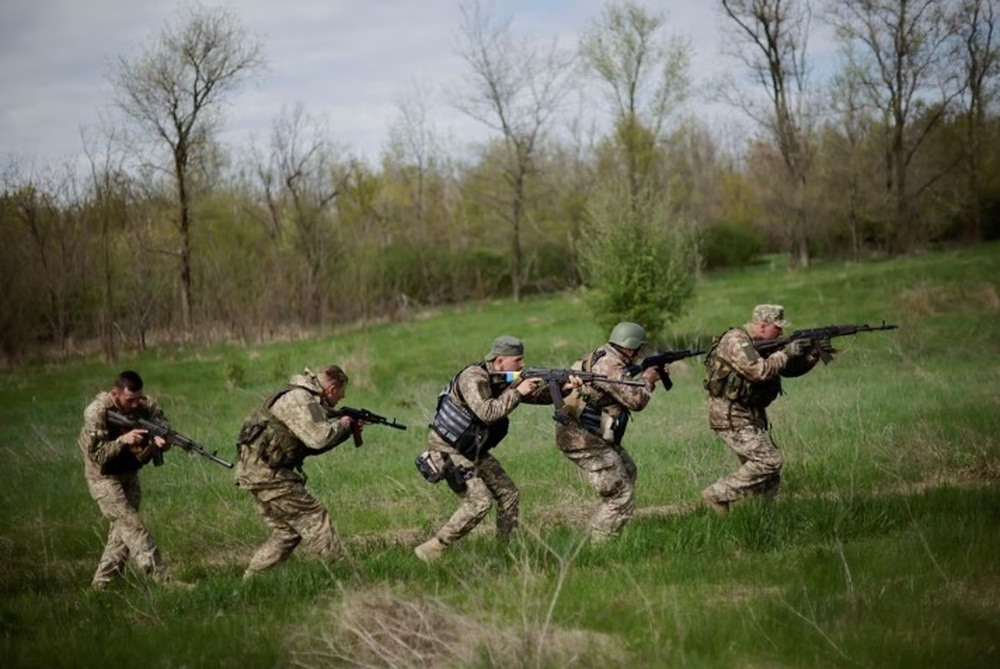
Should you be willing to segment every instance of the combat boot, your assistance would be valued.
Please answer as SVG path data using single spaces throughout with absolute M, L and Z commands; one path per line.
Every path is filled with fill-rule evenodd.
M 441 557 L 447 545 L 440 541 L 437 537 L 433 538 L 416 547 L 414 551 L 418 558 L 427 563 L 431 563 Z
M 717 500 L 707 489 L 700 494 L 703 500 L 709 508 L 719 515 L 726 515 L 729 511 L 729 503 Z

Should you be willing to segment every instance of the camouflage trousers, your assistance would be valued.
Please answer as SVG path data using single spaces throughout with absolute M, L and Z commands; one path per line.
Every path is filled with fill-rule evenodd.
M 262 489 L 252 490 L 258 511 L 265 523 L 271 530 L 271 535 L 254 553 L 244 575 L 246 577 L 277 565 L 286 560 L 301 542 L 312 552 L 325 559 L 333 560 L 343 556 L 343 547 L 335 533 L 327 510 L 305 487 L 301 481 L 287 481 Z
M 517 528 L 519 512 L 519 489 L 496 458 L 488 453 L 474 463 L 459 454 L 448 454 L 454 466 L 472 470 L 473 474 L 466 482 L 466 490 L 457 494 L 461 500 L 461 504 L 451 517 L 436 533 L 438 540 L 448 546 L 465 536 L 483 520 L 496 500 L 497 507 L 496 522 L 496 534 L 499 539 L 507 541 Z
M 557 426 L 556 442 L 565 457 L 579 467 L 587 481 L 599 497 L 599 505 L 589 524 L 590 539 L 594 542 L 602 542 L 618 534 L 634 514 L 634 501 L 637 467 L 629 453 L 619 444 L 613 444 L 574 426 Z
M 750 495 L 776 496 L 779 490 L 782 465 L 782 455 L 771 439 L 767 430 L 756 425 L 749 425 L 736 429 L 715 431 L 739 458 L 741 465 L 734 473 L 720 479 L 705 489 L 704 493 L 721 503 L 729 503 Z
M 104 550 L 92 580 L 92 586 L 100 588 L 123 575 L 129 557 L 133 558 L 139 570 L 157 579 L 166 579 L 166 569 L 153 538 L 144 525 L 139 515 L 141 491 L 138 473 L 116 476 L 88 476 L 86 480 L 91 496 L 97 503 L 102 515 L 111 523 Z

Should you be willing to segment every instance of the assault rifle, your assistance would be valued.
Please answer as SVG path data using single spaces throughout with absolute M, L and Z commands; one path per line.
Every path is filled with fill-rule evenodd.
M 345 406 L 334 408 L 331 412 L 331 417 L 337 417 L 346 416 L 366 424 L 378 424 L 400 430 L 406 430 L 407 426 L 399 423 L 393 418 L 391 420 L 385 417 L 374 413 L 366 409 L 358 409 Z M 355 447 L 360 447 L 363 443 L 360 426 L 354 425 L 352 429 Z
M 629 379 L 614 379 L 605 375 L 597 374 L 580 370 L 529 367 L 517 372 L 490 372 L 491 375 L 502 376 L 509 382 L 515 382 L 525 379 L 539 378 L 546 383 L 549 389 L 555 411 L 553 418 L 557 421 L 564 424 L 569 420 L 565 413 L 560 411 L 564 406 L 562 391 L 562 386 L 569 381 L 571 376 L 575 376 L 585 383 L 597 381 L 605 383 L 638 386 L 645 386 L 645 381 Z
M 638 363 L 627 367 L 626 371 L 632 376 L 640 374 L 648 368 L 653 367 L 657 369 L 660 379 L 665 390 L 670 390 L 673 384 L 669 376 L 664 370 L 665 365 L 684 359 L 701 355 L 704 355 L 708 351 L 699 349 L 689 349 L 685 350 L 669 351 L 648 356 Z
M 224 467 L 233 468 L 234 464 L 217 456 L 215 452 L 208 452 L 201 445 L 180 433 L 148 420 L 141 418 L 132 419 L 114 410 L 108 410 L 107 415 L 107 422 L 123 430 L 129 431 L 135 429 L 145 430 L 152 437 L 160 437 L 170 444 L 178 446 L 190 453 L 196 453 Z M 162 465 L 162 455 L 157 451 L 154 456 L 153 461 L 155 466 Z
M 835 325 L 794 331 L 788 337 L 771 340 L 754 339 L 754 345 L 758 352 L 768 355 L 782 348 L 790 342 L 798 340 L 807 340 L 811 341 L 821 360 L 827 365 L 832 359 L 833 349 L 829 342 L 831 338 L 858 334 L 856 333 L 897 329 L 898 325 L 888 324 L 884 320 L 880 325 L 872 326 L 865 324 L 855 324 Z

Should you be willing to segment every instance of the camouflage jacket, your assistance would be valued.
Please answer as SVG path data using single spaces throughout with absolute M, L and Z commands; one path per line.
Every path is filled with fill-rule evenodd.
M 644 410 L 651 398 L 655 385 L 647 382 L 645 386 L 613 384 L 596 381 L 585 384 L 581 389 L 573 391 L 566 399 L 566 414 L 575 421 L 568 425 L 557 425 L 556 442 L 559 450 L 567 451 L 608 447 L 621 441 L 631 412 Z M 591 352 L 573 364 L 572 368 L 606 376 L 612 379 L 623 379 L 630 378 L 626 371 L 627 364 L 617 349 L 608 343 Z M 586 409 L 589 421 L 583 415 Z
M 151 460 L 156 448 L 151 439 L 138 455 L 120 439 L 124 431 L 107 423 L 107 412 L 113 409 L 118 410 L 110 393 L 105 391 L 98 394 L 84 410 L 83 425 L 78 438 L 78 444 L 83 454 L 85 474 L 88 478 L 129 474 L 137 471 Z M 164 413 L 152 398 L 144 397 L 137 409 L 125 415 L 131 418 L 143 418 L 169 427 Z
M 578 393 L 586 403 L 616 415 L 624 411 L 642 411 L 651 399 L 655 384 L 647 383 L 645 387 L 620 384 L 612 384 L 595 381 L 585 385 Z M 573 368 L 582 370 L 616 379 L 630 378 L 626 371 L 627 364 L 617 349 L 606 343 L 573 364 Z
M 762 428 L 767 428 L 766 407 L 781 393 L 780 374 L 790 360 L 784 351 L 778 351 L 765 358 L 760 355 L 754 346 L 750 332 L 741 328 L 732 328 L 716 339 L 705 360 L 706 372 L 705 386 L 709 393 L 709 421 L 711 429 L 736 429 L 749 425 L 756 425 Z
M 303 374 L 292 376 L 289 386 L 268 399 L 270 406 L 258 408 L 247 420 L 253 422 L 255 416 L 263 418 L 261 429 L 245 440 L 242 429 L 235 473 L 237 486 L 249 489 L 260 489 L 291 481 L 306 482 L 301 466 L 305 457 L 326 452 L 346 440 L 351 434 L 351 430 L 340 423 L 338 418 L 331 417 L 322 401 L 322 389 L 314 374 L 307 370 Z

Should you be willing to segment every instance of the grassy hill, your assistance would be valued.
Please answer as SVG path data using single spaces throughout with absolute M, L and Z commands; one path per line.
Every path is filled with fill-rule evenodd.
M 463 364 L 480 358 L 498 333 L 523 337 L 530 366 L 564 366 L 605 339 L 572 295 L 477 304 L 421 315 L 408 322 L 340 330 L 329 338 L 249 348 L 159 349 L 126 358 L 113 368 L 92 360 L 23 368 L 0 375 L 0 663 L 5 667 L 149 666 L 153 667 L 510 666 L 654 667 L 811 666 L 849 667 L 995 666 L 1000 658 L 1000 300 L 997 276 L 1000 244 L 865 264 L 825 264 L 791 275 L 778 265 L 709 277 L 699 284 L 691 310 L 669 332 L 668 345 L 706 344 L 728 326 L 743 323 L 756 302 L 782 302 L 794 327 L 889 320 L 901 329 L 837 340 L 841 352 L 831 365 L 789 382 L 772 411 L 773 435 L 786 457 L 783 494 L 774 504 L 747 502 L 722 519 L 697 505 L 698 492 L 737 463 L 708 429 L 700 365 L 693 360 L 673 366 L 674 390 L 657 393 L 647 410 L 636 415 L 624 442 L 639 466 L 636 516 L 618 542 L 590 547 L 581 538 L 595 499 L 574 468 L 555 448 L 549 409 L 526 406 L 513 413 L 511 434 L 496 453 L 522 490 L 522 533 L 511 546 L 496 545 L 491 519 L 431 567 L 411 553 L 458 505 L 450 490 L 423 482 L 414 467 L 439 390 Z M 328 507 L 353 560 L 326 566 L 303 555 L 245 585 L 239 578 L 251 554 L 267 535 L 249 496 L 233 487 L 231 471 L 174 450 L 163 467 L 143 470 L 143 516 L 175 572 L 198 587 L 192 592 L 164 591 L 135 576 L 104 594 L 87 590 L 107 529 L 85 487 L 76 437 L 85 404 L 124 368 L 138 369 L 176 428 L 229 459 L 242 417 L 294 372 L 330 362 L 341 364 L 353 378 L 345 404 L 369 408 L 410 426 L 405 432 L 369 426 L 362 449 L 346 445 L 306 463 L 310 488 Z

